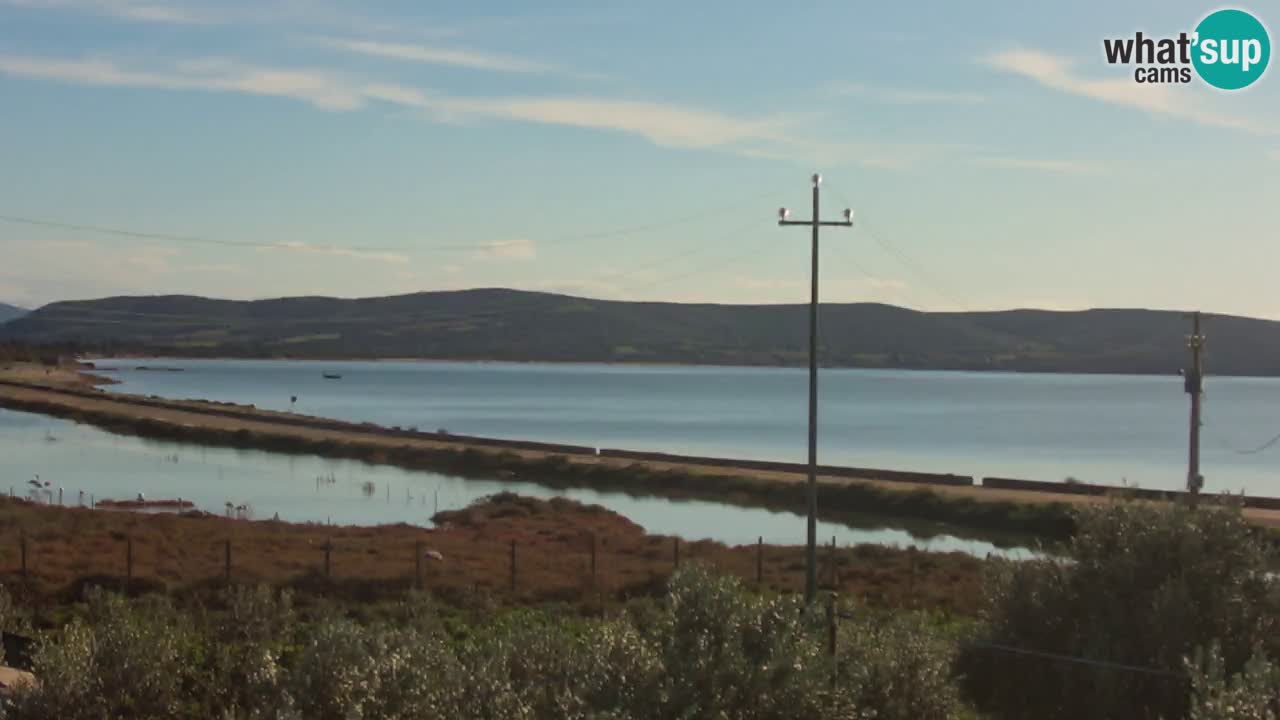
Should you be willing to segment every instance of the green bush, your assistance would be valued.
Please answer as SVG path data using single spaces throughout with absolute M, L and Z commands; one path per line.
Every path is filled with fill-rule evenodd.
M 953 674 L 957 645 L 954 638 L 920 616 L 895 614 L 887 617 L 869 617 L 861 621 L 841 624 L 841 680 L 851 685 L 857 707 L 875 708 L 877 720 L 942 720 L 963 716 L 965 706 Z
M 427 605 L 410 603 L 360 621 L 322 607 L 307 621 L 295 615 L 289 596 L 264 589 L 231 590 L 222 609 L 181 614 L 157 599 L 130 600 L 94 591 L 80 613 L 63 628 L 43 635 L 34 661 L 39 684 L 16 693 L 11 716 L 36 720 L 117 718 L 262 718 L 323 720 L 417 718 L 659 720 L 693 718 L 861 718 L 938 720 L 959 716 L 960 706 L 946 671 L 952 655 L 924 624 L 903 620 L 864 620 L 845 625 L 839 664 L 826 653 L 824 619 L 793 597 L 765 597 L 744 591 L 739 582 L 690 564 L 673 577 L 665 600 L 638 603 L 631 611 L 610 619 L 568 618 L 533 610 L 511 612 L 481 626 L 450 634 Z
M 182 689 L 185 671 L 190 667 L 190 634 L 168 605 L 153 599 L 131 604 L 118 596 L 91 590 L 88 597 L 87 619 L 75 619 L 59 632 L 45 637 L 36 649 L 33 660 L 38 685 L 23 686 L 13 699 L 13 717 L 70 720 L 109 718 L 161 719 L 179 716 L 183 710 Z
M 993 579 L 979 642 L 1154 669 L 1155 674 L 1010 654 L 980 644 L 967 650 L 961 663 L 972 695 L 997 718 L 1177 718 L 1187 716 L 1190 686 L 1183 671 L 1185 659 L 1216 643 L 1225 675 L 1241 673 L 1260 641 L 1267 656 L 1280 657 L 1280 600 L 1275 582 L 1269 577 L 1267 552 L 1236 507 L 1203 507 L 1197 510 L 1174 504 L 1115 503 L 1082 511 L 1068 557 L 1001 563 Z
M 1254 654 L 1239 673 L 1228 677 L 1224 660 L 1216 644 L 1206 652 L 1198 652 L 1195 661 L 1187 663 L 1192 685 L 1192 694 L 1189 720 L 1276 720 L 1280 715 L 1280 669 L 1272 664 L 1260 651 Z

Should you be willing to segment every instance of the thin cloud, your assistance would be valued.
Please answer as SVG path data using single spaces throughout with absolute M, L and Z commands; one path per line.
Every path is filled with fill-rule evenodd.
M 1249 117 L 1225 114 L 1204 107 L 1188 88 L 1171 85 L 1134 83 L 1130 78 L 1100 79 L 1085 78 L 1077 74 L 1070 60 L 1034 50 L 1016 49 L 992 54 L 982 59 L 983 63 L 996 69 L 1031 79 L 1044 86 L 1064 92 L 1110 104 L 1142 110 L 1152 114 L 1184 119 L 1207 126 L 1243 131 L 1256 134 L 1273 134 L 1277 132 L 1277 126 Z
M 661 146 L 703 148 L 720 147 L 775 138 L 782 124 L 777 120 L 744 119 L 712 111 L 654 102 L 578 97 L 551 98 L 529 97 L 499 98 L 470 98 L 439 96 L 416 88 L 386 83 L 366 83 L 332 71 L 258 67 L 220 58 L 179 62 L 160 69 L 131 67 L 103 58 L 64 59 L 0 54 L 0 74 L 89 85 L 239 93 L 299 100 L 325 110 L 346 111 L 361 109 L 373 100 L 424 110 L 437 120 L 454 122 L 492 118 L 632 133 Z
M 975 93 L 943 91 L 926 89 L 895 88 L 871 86 L 859 83 L 831 85 L 827 90 L 829 94 L 836 96 L 852 96 L 879 103 L 908 105 L 929 104 L 979 104 L 986 101 L 985 96 Z
M 213 17 L 196 8 L 173 3 L 149 2 L 142 0 L 2 0 L 0 4 L 24 9 L 45 10 L 79 11 L 124 20 L 149 23 L 191 25 L 210 24 L 216 22 Z
M 979 156 L 971 159 L 974 164 L 996 167 L 1015 169 L 1039 171 L 1070 175 L 1095 175 L 1107 173 L 1107 167 L 1098 164 L 1069 160 L 1027 158 L 996 156 Z
M 739 118 L 716 112 L 661 103 L 584 97 L 517 97 L 513 98 L 455 98 L 434 100 L 432 107 L 452 118 L 487 117 L 514 119 L 544 124 L 626 132 L 641 136 L 660 146 L 701 148 L 720 147 L 773 137 L 780 128 L 780 121 Z
M 323 255 L 366 261 L 370 261 L 394 264 L 406 264 L 410 261 L 407 256 L 402 254 L 382 251 L 368 251 L 356 249 L 312 244 L 294 241 L 283 243 L 278 246 L 259 249 L 263 252 L 298 252 L 310 254 Z
M 1276 148 L 1271 150 L 1267 152 L 1268 157 L 1274 160 L 1280 161 L 1280 148 Z
M 493 243 L 483 247 L 473 255 L 473 259 L 479 260 L 502 261 L 520 261 L 536 259 L 537 253 L 536 243 L 532 240 L 526 239 L 517 239 L 515 240 Z
M 325 110 L 354 110 L 365 106 L 368 101 L 398 92 L 409 93 L 413 91 L 388 85 L 376 86 L 376 92 L 340 75 L 323 71 L 256 67 L 222 59 L 214 59 L 180 62 L 166 69 L 148 69 L 128 67 L 108 59 L 88 58 L 68 60 L 29 56 L 0 55 L 0 74 L 88 85 L 179 90 L 200 90 L 216 92 L 230 92 L 298 100 Z
M 511 56 L 461 49 L 418 44 L 391 43 L 369 40 L 360 40 L 323 37 L 315 39 L 317 43 L 329 48 L 376 57 L 422 63 L 496 72 L 524 74 L 548 74 L 565 72 L 548 63 Z
M 712 149 L 749 157 L 776 159 L 796 163 L 851 164 L 884 169 L 906 170 L 921 164 L 980 150 L 968 145 L 932 142 L 868 142 L 824 140 L 800 126 L 801 119 L 794 116 L 747 117 L 664 102 L 585 96 L 464 97 L 444 95 L 417 87 L 367 80 L 328 70 L 255 66 L 219 57 L 140 66 L 100 57 L 72 59 L 0 54 L 0 75 L 96 86 L 235 93 L 296 100 L 327 111 L 356 111 L 378 103 L 418 110 L 435 122 L 467 123 L 489 121 L 515 121 L 637 135 L 661 147 Z
M 456 28 L 434 25 L 423 25 L 375 18 L 359 13 L 362 3 L 334 3 L 316 0 L 177 0 L 0 0 L 0 5 L 34 11 L 81 13 L 128 22 L 176 25 L 283 25 L 294 31 L 301 27 L 373 34 L 393 33 L 401 37 L 407 36 L 433 38 L 456 35 Z

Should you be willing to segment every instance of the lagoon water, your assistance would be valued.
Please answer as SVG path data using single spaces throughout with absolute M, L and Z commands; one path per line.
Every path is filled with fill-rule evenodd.
M 554 441 L 596 446 L 802 462 L 806 452 L 806 370 L 800 369 L 570 364 L 411 362 L 350 362 L 162 359 L 102 361 L 97 365 L 122 383 L 110 389 L 173 398 L 199 398 L 255 404 L 261 408 L 288 409 L 293 395 L 298 413 L 486 436 Z M 834 464 L 1058 481 L 1071 477 L 1087 482 L 1175 489 L 1185 486 L 1188 402 L 1180 377 L 941 372 L 823 369 L 820 381 L 820 462 Z M 1280 496 L 1280 446 L 1245 455 L 1280 432 L 1280 379 L 1210 377 L 1207 381 L 1202 464 L 1207 490 Z M 137 372 L 138 365 L 181 367 L 183 372 Z M 324 379 L 323 373 L 342 374 L 341 380 Z
M 226 503 L 250 506 L 257 520 L 278 515 L 288 521 L 363 525 L 403 522 L 429 526 L 435 510 L 460 509 L 478 498 L 505 490 L 535 497 L 561 496 L 617 511 L 654 533 L 740 544 L 754 543 L 758 537 L 776 544 L 803 544 L 805 520 L 798 515 L 695 501 L 673 501 L 583 490 L 555 490 L 528 483 L 505 481 L 479 481 L 351 461 L 201 446 L 115 435 L 95 428 L 37 414 L 0 409 L 0 491 L 56 504 L 60 487 L 65 506 L 104 498 L 127 499 L 141 493 L 150 498 L 181 498 L 193 501 L 200 510 L 224 514 Z M 881 527 L 858 528 L 822 523 L 819 537 L 844 544 L 877 543 L 983 555 L 993 553 L 1024 557 L 1027 551 L 998 549 L 989 543 L 941 534 L 923 539 L 901 529 Z M 36 475 L 50 483 L 49 495 L 33 494 L 29 481 Z

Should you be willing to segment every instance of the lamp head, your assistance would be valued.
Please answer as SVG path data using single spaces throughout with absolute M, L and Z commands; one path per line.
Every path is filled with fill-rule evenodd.
M 786 220 L 790 215 L 790 211 L 787 207 L 783 207 L 778 209 L 779 220 Z
M 812 175 L 812 182 L 815 187 L 821 184 L 822 178 L 820 174 L 816 173 Z

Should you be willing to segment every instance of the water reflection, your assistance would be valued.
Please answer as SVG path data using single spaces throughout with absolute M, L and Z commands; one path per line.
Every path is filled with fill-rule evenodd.
M 88 499 L 149 497 L 186 499 L 207 512 L 262 519 L 277 516 L 286 521 L 370 525 L 403 522 L 429 526 L 436 511 L 462 508 L 481 497 L 504 491 L 540 498 L 559 496 L 606 507 L 642 525 L 648 532 L 737 544 L 752 544 L 760 537 L 770 544 L 801 544 L 804 540 L 804 520 L 795 514 L 697 501 L 678 501 L 580 489 L 556 490 L 521 481 L 475 480 L 355 461 L 269 453 L 255 450 L 216 448 L 115 435 L 94 428 L 40 415 L 0 410 L 0 452 L 6 460 L 0 474 L 0 490 L 26 496 L 28 489 L 55 503 L 60 490 L 66 505 Z M 1002 550 L 987 542 L 942 534 L 925 538 L 902 529 L 819 523 L 819 537 L 842 544 L 872 543 L 983 555 L 990 553 L 1025 557 L 1027 550 Z M 38 474 L 41 488 L 29 486 Z

